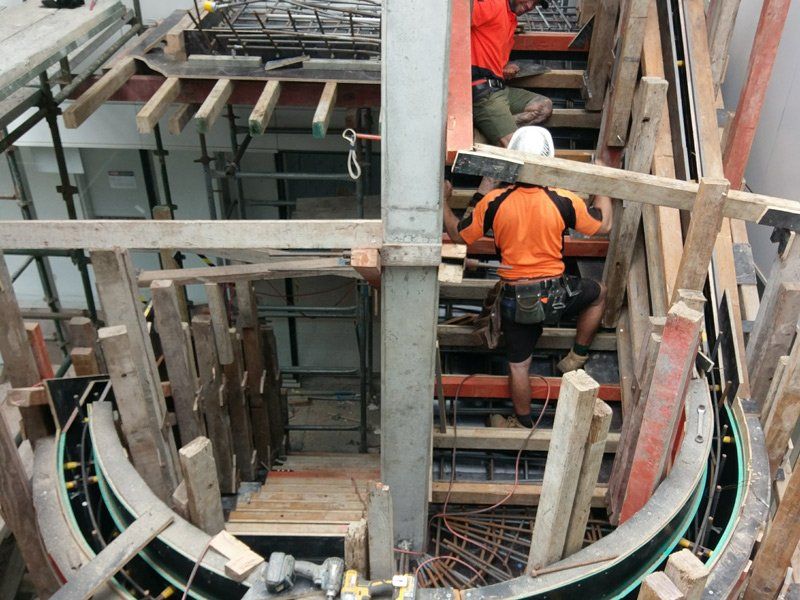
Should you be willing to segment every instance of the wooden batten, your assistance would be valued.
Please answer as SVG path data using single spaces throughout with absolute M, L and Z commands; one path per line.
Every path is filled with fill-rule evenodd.
M 621 216 L 615 218 L 615 225 L 612 231 L 610 245 L 604 268 L 604 280 L 607 290 L 606 307 L 603 319 L 605 325 L 611 327 L 616 325 L 624 298 L 625 288 L 635 247 L 635 243 L 640 227 L 642 211 L 642 203 L 630 202 L 624 208 L 620 205 L 617 210 L 623 209 Z M 664 79 L 645 77 L 641 81 L 636 93 L 633 106 L 633 124 L 626 155 L 626 166 L 629 171 L 650 173 L 657 136 L 665 104 L 668 84 Z
M 666 574 L 662 571 L 657 571 L 648 575 L 643 581 L 640 588 L 637 600 L 685 600 L 684 595 Z
M 64 126 L 69 129 L 77 128 L 130 79 L 136 73 L 136 62 L 133 56 L 126 56 L 120 60 L 85 92 L 70 106 L 63 113 Z
M 238 479 L 233 451 L 232 433 L 227 408 L 223 403 L 225 397 L 222 372 L 217 357 L 211 318 L 207 315 L 198 315 L 192 318 L 192 331 L 196 353 L 200 387 L 198 403 L 205 416 L 207 434 L 211 441 L 218 472 L 220 489 L 224 493 L 235 493 L 237 489 Z
M 181 83 L 179 78 L 171 77 L 166 79 L 159 89 L 141 109 L 137 114 L 136 119 L 138 132 L 142 134 L 147 134 L 152 132 L 154 127 L 166 112 L 171 103 L 175 101 L 179 95 L 181 90 Z
M 684 549 L 670 555 L 664 570 L 665 573 L 681 592 L 686 600 L 701 600 L 709 574 L 709 570 L 701 560 L 688 549 Z
M 194 119 L 198 133 L 204 134 L 208 133 L 213 126 L 229 99 L 233 91 L 233 82 L 228 79 L 219 79 L 196 113 Z
M 312 133 L 314 138 L 321 139 L 325 137 L 335 107 L 337 96 L 338 86 L 337 82 L 326 82 L 312 122 Z
M 380 288 L 381 284 L 381 264 L 380 255 L 377 249 L 368 249 L 354 248 L 351 252 L 350 264 L 370 285 L 376 288 Z
M 784 456 L 788 444 L 800 417 L 800 344 L 796 341 L 776 386 L 774 397 L 764 423 L 765 443 L 769 460 L 771 474 L 774 476 Z
M 585 106 L 587 110 L 598 111 L 603 107 L 609 76 L 614 59 L 612 50 L 614 46 L 614 40 L 619 9 L 619 0 L 600 0 L 595 13 L 587 67 L 584 77 L 583 95 L 585 100 Z
M 367 516 L 370 578 L 380 580 L 391 579 L 395 573 L 394 546 L 395 542 L 394 537 L 392 499 L 389 486 L 376 482 L 369 490 Z
M 194 368 L 194 358 L 191 347 L 187 346 L 184 333 L 179 301 L 180 292 L 173 282 L 165 280 L 152 282 L 150 287 L 154 309 L 156 328 L 160 339 L 170 383 L 174 408 L 181 440 L 187 442 L 205 434 L 205 429 L 201 414 L 196 406 L 197 378 Z
M 161 422 L 155 414 L 145 395 L 146 386 L 139 371 L 131 339 L 125 326 L 104 327 L 99 331 L 100 341 L 104 352 L 120 415 L 121 429 L 129 448 L 132 462 L 152 491 L 164 501 L 168 501 L 177 484 L 174 473 L 170 469 L 172 463 L 167 463 L 161 458 L 169 453 L 164 438 L 161 434 Z
M 280 81 L 274 80 L 269 80 L 266 84 L 249 117 L 249 130 L 251 135 L 260 135 L 264 133 L 277 105 L 281 92 L 281 85 Z
M 234 354 L 229 333 L 229 323 L 224 290 L 220 285 L 213 283 L 207 283 L 204 287 L 206 292 L 216 348 L 217 359 L 221 365 L 229 365 L 233 363 L 234 359 Z M 233 382 L 234 385 L 238 382 Z
M 607 447 L 607 440 L 612 417 L 612 409 L 602 400 L 596 399 L 588 433 L 584 448 L 582 461 L 564 545 L 563 557 L 567 557 L 583 548 L 586 529 L 591 510 L 593 493 L 597 484 L 604 453 Z
M 619 520 L 623 523 L 644 506 L 662 479 L 670 448 L 679 419 L 684 407 L 686 391 L 693 370 L 703 318 L 703 313 L 688 308 L 680 301 L 670 309 L 663 332 L 657 359 L 651 371 L 651 380 L 636 444 L 631 463 L 630 474 L 625 486 L 624 500 L 621 506 Z
M 644 37 L 648 11 L 650 3 L 648 0 L 630 0 L 622 14 L 623 21 L 620 25 L 621 37 L 619 48 L 615 61 L 615 67 L 611 77 L 611 97 L 607 110 L 611 113 L 605 116 L 609 124 L 604 141 L 606 145 L 614 147 L 625 146 L 627 139 L 628 129 Z
M 573 506 L 584 456 L 585 448 L 599 387 L 598 383 L 580 369 L 563 375 L 553 427 L 553 438 L 548 452 L 537 516 L 534 522 L 530 551 L 527 567 L 529 573 L 555 562 L 563 557 L 571 512 L 563 508 Z
M 210 535 L 214 535 L 225 529 L 225 525 L 216 466 L 211 441 L 205 437 L 197 437 L 179 450 L 180 465 L 187 496 L 187 507 L 191 522 Z
M 233 434 L 233 445 L 237 465 L 244 481 L 256 481 L 257 460 L 253 442 L 253 432 L 251 422 L 250 409 L 241 338 L 236 328 L 229 328 L 228 334 L 233 354 L 232 363 L 222 366 L 226 381 L 225 390 L 226 396 L 225 401 L 227 405 Z
M 171 135 L 179 135 L 194 116 L 199 108 L 199 105 L 183 103 L 177 105 L 174 111 L 168 121 L 168 130 Z

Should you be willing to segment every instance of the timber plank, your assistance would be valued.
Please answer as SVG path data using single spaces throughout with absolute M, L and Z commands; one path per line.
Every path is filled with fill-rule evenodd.
M 69 129 L 77 128 L 87 119 L 134 75 L 136 71 L 136 62 L 133 57 L 129 56 L 123 58 L 98 80 L 71 105 L 63 113 L 64 126 Z
M 504 499 L 512 490 L 513 482 L 453 482 L 450 494 L 450 503 L 489 505 L 494 504 Z M 505 504 L 516 506 L 538 506 L 542 488 L 541 484 L 520 483 Z M 432 501 L 436 503 L 442 503 L 447 496 L 450 485 L 447 481 L 433 481 L 432 486 Z M 608 486 L 598 485 L 592 495 L 592 507 L 605 507 L 605 496 Z

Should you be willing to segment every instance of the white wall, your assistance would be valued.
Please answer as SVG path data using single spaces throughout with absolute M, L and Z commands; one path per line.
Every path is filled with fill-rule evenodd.
M 791 4 L 746 173 L 746 182 L 753 191 L 800 201 L 800 114 L 800 23 L 800 0 L 794 0 Z M 753 39 L 763 3 L 759 0 L 742 0 L 731 46 L 728 70 L 723 92 L 727 110 L 735 110 L 740 90 L 745 78 Z M 757 263 L 766 274 L 775 256 L 775 246 L 768 240 L 772 229 L 752 224 L 748 228 Z

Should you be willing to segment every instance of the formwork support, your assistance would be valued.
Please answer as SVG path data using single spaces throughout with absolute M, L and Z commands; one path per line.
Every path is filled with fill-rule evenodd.
M 382 85 L 382 201 L 384 244 L 414 243 L 431 247 L 428 260 L 391 261 L 391 252 L 386 253 L 382 286 L 382 388 L 381 461 L 382 481 L 389 485 L 393 495 L 395 536 L 410 541 L 413 550 L 422 550 L 425 539 L 431 460 L 432 409 L 438 292 L 437 272 L 440 255 L 442 220 L 441 210 L 449 54 L 450 2 L 429 2 L 425 0 L 389 0 L 383 4 Z

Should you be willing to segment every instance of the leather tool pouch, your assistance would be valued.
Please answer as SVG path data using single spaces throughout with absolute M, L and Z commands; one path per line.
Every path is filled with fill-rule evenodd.
M 519 324 L 535 324 L 556 325 L 560 319 L 566 307 L 567 292 L 561 282 L 557 282 L 547 289 L 543 289 L 542 284 L 520 285 L 514 286 L 515 302 L 513 320 Z
M 548 301 L 543 302 L 541 286 L 537 285 L 518 285 L 514 287 L 515 297 L 514 321 L 519 324 L 535 324 L 542 323 L 545 319 L 545 303 Z
M 502 289 L 502 283 L 498 282 L 488 293 L 484 300 L 482 310 L 475 320 L 475 332 L 487 346 L 488 348 L 493 349 L 498 347 L 501 334 L 501 309 L 500 304 L 503 298 Z
M 494 90 L 486 84 L 475 86 L 472 87 L 472 102 L 475 103 L 488 97 L 492 94 Z

